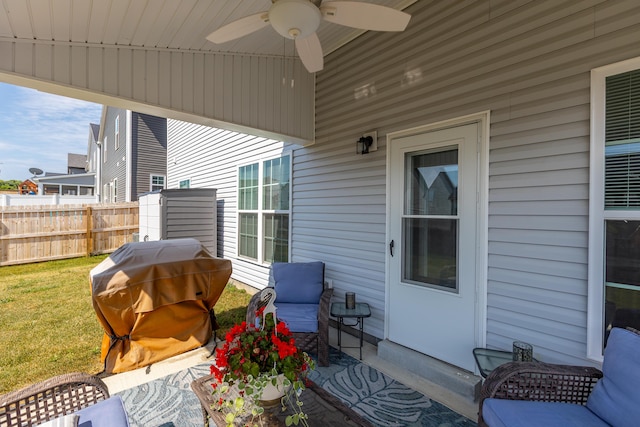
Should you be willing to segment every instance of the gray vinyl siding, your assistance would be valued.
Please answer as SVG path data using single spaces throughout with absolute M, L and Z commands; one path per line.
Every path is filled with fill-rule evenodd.
M 327 264 L 327 277 L 333 278 L 338 298 L 348 289 L 372 305 L 373 317 L 365 322 L 365 332 L 383 339 L 385 288 L 385 194 L 386 134 L 490 109 L 487 346 L 508 349 L 515 338 L 532 343 L 541 360 L 565 363 L 589 363 L 586 359 L 590 69 L 640 55 L 640 4 L 636 1 L 419 1 L 406 9 L 412 16 L 408 29 L 401 34 L 367 33 L 325 58 L 325 69 L 316 76 L 316 144 L 296 151 L 293 181 L 293 260 L 322 258 Z M 365 156 L 355 154 L 355 140 L 369 130 L 378 130 L 379 151 Z M 355 98 L 359 88 L 369 87 L 369 97 Z
M 180 181 L 190 179 L 192 188 L 212 188 L 217 190 L 217 239 L 218 245 L 217 256 L 230 259 L 233 265 L 232 278 L 257 288 L 262 288 L 268 284 L 268 266 L 260 265 L 237 257 L 237 178 L 239 166 L 245 165 L 281 155 L 286 146 L 283 142 L 263 138 L 181 121 L 169 119 L 167 125 L 168 188 L 178 188 Z
M 132 144 L 132 164 L 131 201 L 138 200 L 138 196 L 151 190 L 151 184 L 150 179 L 151 175 L 161 175 L 166 177 L 167 151 L 167 119 L 134 112 L 131 113 Z

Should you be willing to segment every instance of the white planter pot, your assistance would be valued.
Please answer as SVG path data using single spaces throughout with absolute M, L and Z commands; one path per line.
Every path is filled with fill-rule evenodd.
M 260 401 L 261 406 L 272 406 L 278 404 L 284 395 L 287 390 L 284 385 L 285 375 L 281 374 L 276 377 L 276 385 L 273 385 L 270 381 L 266 386 L 263 391 L 261 396 Z

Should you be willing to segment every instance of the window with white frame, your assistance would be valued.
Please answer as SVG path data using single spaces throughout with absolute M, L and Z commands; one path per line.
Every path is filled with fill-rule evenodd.
M 103 191 L 102 198 L 104 203 L 109 203 L 110 201 L 110 185 L 109 183 L 105 183 L 103 186 Z
M 630 60 L 592 70 L 592 112 L 590 200 L 588 350 L 590 358 L 601 360 L 610 330 L 614 327 L 632 327 L 640 330 L 640 58 Z
M 238 256 L 262 263 L 285 262 L 289 260 L 290 179 L 290 154 L 240 167 L 238 174 Z
M 114 150 L 118 149 L 120 144 L 119 143 L 120 138 L 119 137 L 120 133 L 119 132 L 119 116 L 115 116 L 114 127 Z
M 187 180 L 180 180 L 179 183 L 179 188 L 182 189 L 186 189 L 190 188 L 190 179 L 185 179 Z
M 114 178 L 111 185 L 111 201 L 115 203 L 116 202 L 118 202 L 117 195 L 118 197 L 118 179 L 116 178 Z
M 163 175 L 153 175 L 153 173 L 150 177 L 150 190 L 152 191 L 161 190 L 165 188 L 165 176 Z

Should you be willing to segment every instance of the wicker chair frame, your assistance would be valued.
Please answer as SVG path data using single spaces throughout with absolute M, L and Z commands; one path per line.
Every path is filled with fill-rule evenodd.
M 562 365 L 534 362 L 511 362 L 500 366 L 491 372 L 485 381 L 480 394 L 478 423 L 478 427 L 487 427 L 482 415 L 482 408 L 484 400 L 488 398 L 571 403 L 584 405 L 597 381 L 603 377 L 603 373 L 596 368 L 579 366 Z
M 319 366 L 329 366 L 329 321 L 330 303 L 333 293 L 333 289 L 325 288 L 321 296 L 318 313 L 318 332 L 314 333 L 294 333 L 292 334 L 298 348 L 303 351 L 308 352 L 316 352 Z M 247 309 L 246 318 L 247 323 L 255 323 L 256 312 L 261 305 L 261 291 L 252 296 Z
M 54 377 L 46 380 L 0 396 L 0 427 L 21 427 L 37 425 L 74 412 L 109 398 L 108 388 L 103 381 L 92 375 L 81 373 L 72 373 Z

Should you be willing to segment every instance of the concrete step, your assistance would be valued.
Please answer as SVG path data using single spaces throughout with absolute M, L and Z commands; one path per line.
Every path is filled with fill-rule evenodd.
M 475 401 L 478 399 L 482 383 L 482 378 L 471 373 L 388 340 L 383 340 L 378 343 L 377 355 L 381 359 L 398 365 L 423 378 L 428 381 L 447 389 L 468 401 Z

